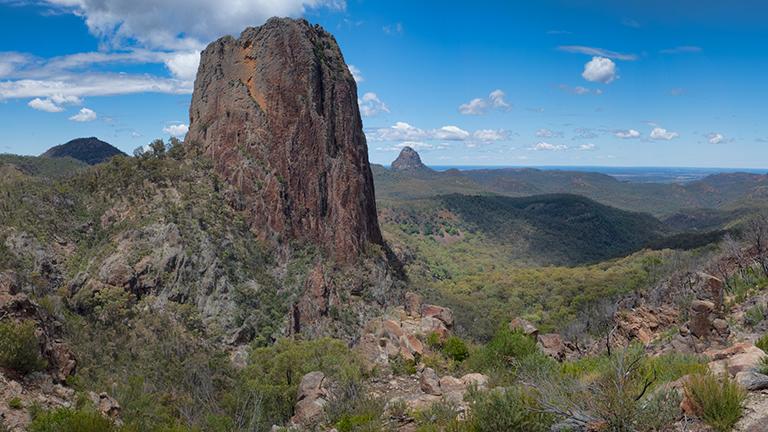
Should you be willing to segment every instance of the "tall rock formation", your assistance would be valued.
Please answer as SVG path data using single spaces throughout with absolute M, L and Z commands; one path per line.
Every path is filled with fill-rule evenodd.
M 390 168 L 394 171 L 404 171 L 408 172 L 421 171 L 431 171 L 427 166 L 423 164 L 418 153 L 413 148 L 406 146 L 401 151 L 397 158 L 392 163 Z
M 354 262 L 368 243 L 384 245 L 377 219 L 373 182 L 357 99 L 356 85 L 333 36 L 317 25 L 313 26 L 304 20 L 273 18 L 261 26 L 246 29 L 239 38 L 225 37 L 210 44 L 202 53 L 190 109 L 190 129 L 186 139 L 187 145 L 199 149 L 213 161 L 216 172 L 232 185 L 240 195 L 232 200 L 247 212 L 249 223 L 262 239 L 278 244 L 290 240 L 310 241 L 322 246 L 334 259 L 348 263 Z

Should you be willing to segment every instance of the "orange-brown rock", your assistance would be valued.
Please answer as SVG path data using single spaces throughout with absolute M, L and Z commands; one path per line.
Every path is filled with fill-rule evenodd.
M 273 18 L 261 26 L 245 29 L 239 38 L 225 37 L 213 42 L 202 52 L 190 109 L 190 129 L 185 141 L 188 147 L 196 149 L 213 161 L 213 169 L 234 188 L 233 205 L 245 211 L 252 228 L 262 239 L 277 245 L 290 240 L 310 241 L 322 247 L 337 260 L 348 263 L 355 262 L 369 243 L 384 245 L 377 219 L 373 182 L 357 99 L 356 84 L 333 37 L 319 26 L 313 26 L 304 20 Z

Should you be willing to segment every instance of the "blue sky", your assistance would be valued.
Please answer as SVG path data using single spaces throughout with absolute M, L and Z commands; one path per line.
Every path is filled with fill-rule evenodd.
M 97 136 L 128 152 L 158 137 L 183 136 L 188 120 L 188 106 L 199 50 L 219 36 L 239 33 L 245 26 L 261 24 L 268 16 L 303 16 L 333 32 L 358 78 L 359 95 L 372 163 L 389 163 L 404 144 L 415 147 L 429 165 L 562 165 L 768 167 L 767 79 L 768 6 L 758 1 L 489 1 L 461 2 L 457 1 L 267 0 L 0 0 L 0 152 L 38 154 L 52 146 L 80 136 Z

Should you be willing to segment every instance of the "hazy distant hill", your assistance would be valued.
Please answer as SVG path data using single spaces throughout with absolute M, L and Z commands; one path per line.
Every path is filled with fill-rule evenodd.
M 62 177 L 83 169 L 89 165 L 69 157 L 55 158 L 49 158 L 30 156 L 23 156 L 7 154 L 0 154 L 0 175 L 3 179 L 7 179 L 11 176 L 25 175 L 55 178 Z
M 51 148 L 41 155 L 42 157 L 55 158 L 70 157 L 88 164 L 93 165 L 104 162 L 117 155 L 124 155 L 126 154 L 113 146 L 95 137 L 81 138 L 72 140 L 64 144 L 56 146 Z

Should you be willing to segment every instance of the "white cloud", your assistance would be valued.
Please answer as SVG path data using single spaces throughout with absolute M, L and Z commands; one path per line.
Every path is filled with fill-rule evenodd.
M 29 63 L 32 57 L 27 54 L 15 52 L 0 52 L 0 77 L 3 77 L 11 75 L 15 73 L 19 67 Z
M 489 94 L 489 100 L 491 101 L 491 105 L 495 108 L 501 109 L 503 110 L 510 109 L 511 105 L 505 100 L 506 95 L 501 89 L 496 89 Z
M 404 30 L 402 23 L 398 22 L 397 23 L 389 25 L 382 27 L 382 29 L 385 33 L 390 35 L 395 34 L 402 34 Z
M 73 116 L 68 119 L 78 122 L 87 122 L 94 121 L 97 117 L 96 113 L 92 110 L 88 108 L 82 108 L 79 112 Z
M 479 98 L 475 98 L 467 103 L 460 105 L 458 109 L 461 114 L 470 115 L 480 115 L 485 113 L 489 104 L 483 99 Z
M 590 143 L 585 143 L 587 144 L 583 144 L 579 145 L 578 149 L 581 151 L 591 151 L 596 149 L 597 148 L 594 144 Z
M 553 131 L 549 129 L 545 128 L 541 128 L 536 131 L 535 135 L 538 137 L 543 138 L 562 137 L 563 133 L 558 131 Z
M 200 59 L 200 51 L 191 51 L 189 52 L 179 52 L 168 55 L 170 56 L 164 62 L 169 70 L 176 78 L 187 81 L 194 81 L 197 73 Z
M 584 46 L 569 45 L 567 46 L 559 46 L 558 49 L 565 52 L 584 54 L 597 57 L 611 58 L 619 60 L 630 61 L 637 60 L 637 55 L 633 54 L 626 54 L 599 48 Z
M 616 72 L 616 66 L 614 62 L 608 58 L 596 56 L 586 63 L 582 75 L 583 78 L 591 82 L 598 82 L 606 84 L 610 83 L 618 78 Z
M 364 78 L 360 69 L 355 66 L 350 64 L 348 68 L 354 79 L 358 84 L 364 81 Z
M 179 138 L 183 137 L 187 134 L 188 130 L 188 125 L 180 123 L 169 125 L 163 128 L 163 132 L 171 136 Z
M 368 92 L 363 95 L 362 99 L 358 99 L 358 103 L 361 114 L 365 117 L 372 117 L 377 115 L 381 113 L 389 113 L 390 111 L 388 107 L 384 102 L 380 100 L 376 93 Z
M 428 135 L 427 131 L 415 127 L 405 122 L 396 122 L 393 126 L 386 128 L 381 128 L 374 130 L 368 134 L 368 140 L 373 141 L 416 141 L 426 139 Z
M 246 27 L 261 24 L 274 15 L 296 17 L 303 15 L 307 10 L 320 8 L 343 9 L 346 4 L 341 0 L 221 0 L 214 2 L 207 0 L 45 0 L 45 2 L 83 18 L 91 33 L 110 42 L 114 46 L 124 45 L 127 40 L 135 40 L 146 46 L 163 49 L 180 50 L 197 49 L 218 37 L 229 34 L 238 34 Z
M 28 106 L 36 110 L 48 112 L 52 113 L 59 112 L 63 111 L 64 109 L 56 104 L 50 99 L 45 99 L 35 98 L 28 103 Z
M 462 141 L 466 139 L 470 136 L 470 133 L 456 126 L 448 125 L 435 130 L 431 134 L 433 139 L 441 140 L 458 141 Z
M 588 88 L 582 86 L 578 86 L 572 87 L 562 83 L 559 87 L 562 91 L 569 93 L 575 94 L 580 96 L 583 95 L 591 94 L 600 95 L 604 92 L 600 89 L 596 89 L 592 90 Z
M 558 144 L 553 144 L 545 142 L 540 142 L 531 147 L 532 150 L 541 151 L 558 151 L 565 150 L 568 148 L 566 145 Z
M 487 98 L 475 98 L 464 104 L 460 105 L 458 109 L 461 114 L 470 115 L 481 115 L 486 113 L 489 108 L 493 108 L 503 111 L 507 111 L 511 109 L 511 104 L 506 101 L 506 93 L 499 89 L 492 91 Z
M 641 134 L 640 133 L 640 132 L 634 129 L 631 129 L 627 130 L 619 130 L 614 132 L 614 135 L 619 138 L 624 139 L 632 139 L 639 138 Z
M 61 105 L 68 104 L 81 104 L 82 100 L 76 96 L 66 96 L 59 94 L 55 94 L 48 98 L 43 99 L 39 98 L 32 99 L 28 104 L 31 108 L 42 111 L 49 112 L 60 112 L 65 109 Z
M 725 137 L 723 134 L 714 132 L 707 135 L 708 142 L 711 144 L 719 144 L 724 142 L 725 141 Z
M 655 127 L 650 134 L 650 138 L 656 140 L 672 140 L 680 135 L 676 132 L 672 132 L 660 127 Z
M 500 141 L 506 139 L 508 135 L 505 131 L 501 130 L 485 129 L 474 131 L 473 138 L 480 141 L 485 142 Z
M 188 94 L 192 92 L 191 83 L 174 79 L 164 78 L 148 75 L 111 74 L 99 73 L 92 74 L 77 74 L 47 79 L 23 79 L 12 81 L 0 81 L 0 99 L 45 97 L 49 98 L 58 95 L 66 97 L 103 96 L 150 92 L 159 93 L 182 94 Z

